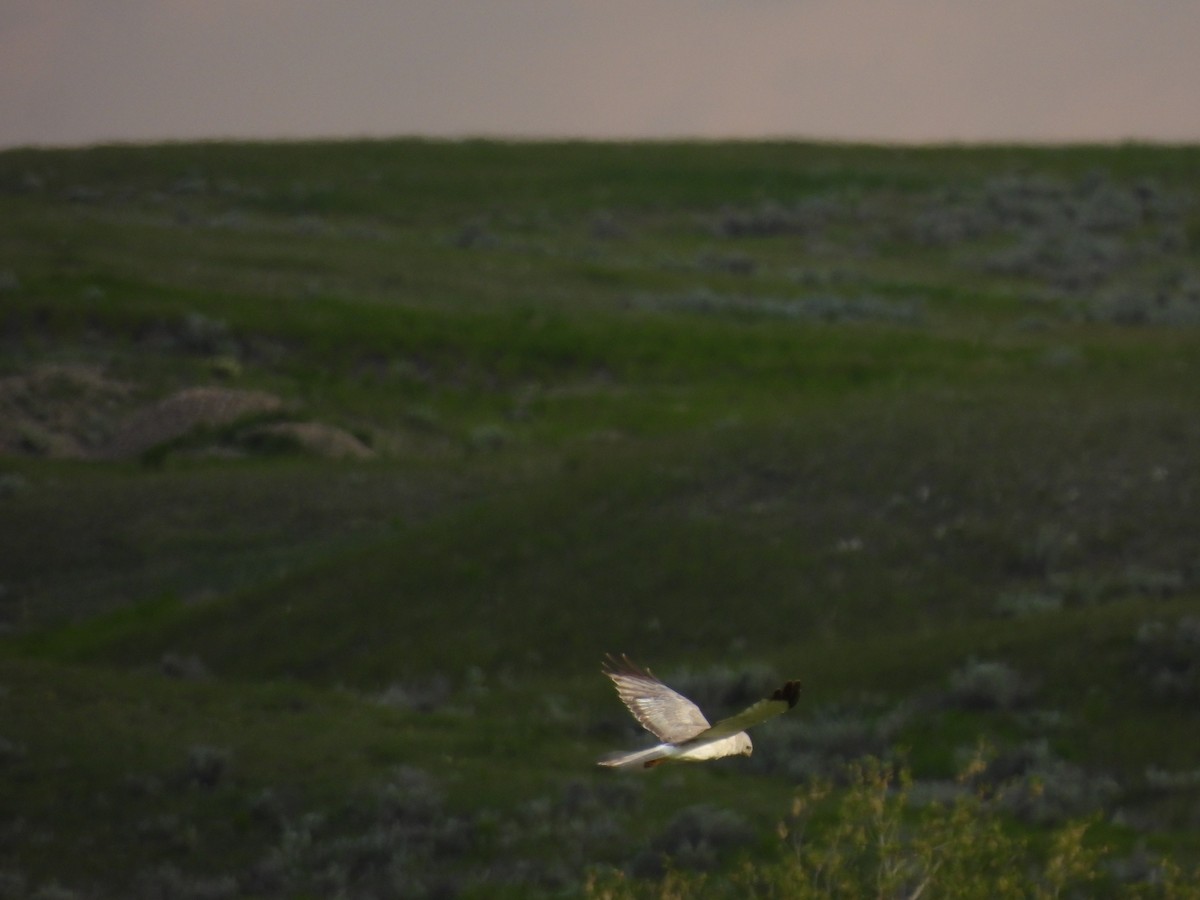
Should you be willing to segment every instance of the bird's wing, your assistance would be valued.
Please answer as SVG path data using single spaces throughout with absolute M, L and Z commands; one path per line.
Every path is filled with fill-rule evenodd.
M 688 744 L 707 744 L 742 732 L 762 722 L 786 712 L 796 705 L 801 686 L 799 681 L 788 681 L 780 688 L 773 692 L 771 696 L 755 703 L 741 712 L 719 721 L 714 725 L 694 735 L 685 742 Z
M 619 696 L 639 723 L 661 741 L 673 743 L 687 740 L 709 728 L 710 724 L 701 711 L 693 702 L 664 684 L 647 670 L 641 669 L 624 656 L 619 660 L 609 655 L 602 671 L 614 682 Z

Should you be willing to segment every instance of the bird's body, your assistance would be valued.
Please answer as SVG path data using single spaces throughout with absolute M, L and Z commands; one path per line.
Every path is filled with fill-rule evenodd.
M 656 746 L 635 752 L 614 754 L 599 761 L 599 765 L 617 768 L 645 767 L 650 768 L 669 761 L 702 761 L 737 755 L 752 755 L 752 743 L 745 729 L 787 711 L 797 703 L 800 686 L 799 681 L 788 681 L 769 697 L 754 704 L 742 712 L 711 725 L 697 706 L 690 700 L 667 686 L 647 670 L 640 669 L 626 657 L 618 660 L 610 656 L 603 670 L 613 682 L 621 699 L 640 724 L 662 742 Z

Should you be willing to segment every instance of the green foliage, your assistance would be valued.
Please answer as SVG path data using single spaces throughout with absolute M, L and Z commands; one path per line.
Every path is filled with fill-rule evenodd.
M 868 757 L 850 767 L 845 790 L 836 791 L 827 783 L 816 782 L 796 792 L 790 815 L 777 827 L 781 845 L 769 859 L 748 861 L 728 874 L 696 874 L 680 866 L 653 880 L 634 879 L 613 870 L 596 870 L 587 882 L 586 896 L 600 900 L 644 897 L 677 900 L 691 897 L 786 898 L 1031 898 L 1053 898 L 1067 896 L 1198 897 L 1197 872 L 1185 872 L 1168 860 L 1159 860 L 1139 883 L 1118 883 L 1108 872 L 1115 852 L 1091 836 L 1095 824 L 1085 821 L 1070 822 L 1054 830 L 1043 843 L 1009 827 L 978 794 L 963 793 L 950 804 L 917 805 L 912 798 L 911 773 Z M 980 760 L 961 773 L 964 780 L 983 765 Z

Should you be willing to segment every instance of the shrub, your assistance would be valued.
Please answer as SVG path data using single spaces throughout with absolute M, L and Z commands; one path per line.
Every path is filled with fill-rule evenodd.
M 1009 591 L 1001 594 L 997 600 L 994 609 L 999 616 L 1017 618 L 1061 610 L 1064 601 L 1060 594 L 1033 590 Z
M 186 655 L 173 652 L 167 652 L 161 657 L 159 667 L 161 672 L 165 675 L 183 680 L 203 680 L 209 677 L 209 671 L 201 659 L 194 654 Z
M 1146 769 L 1144 777 L 1145 785 L 1149 790 L 1170 794 L 1182 791 L 1188 791 L 1200 789 L 1200 769 L 1196 769 L 1180 771 L 1168 771 L 1155 766 L 1151 766 Z
M 227 749 L 206 745 L 194 745 L 189 749 L 187 759 L 187 773 L 189 781 L 198 786 L 208 788 L 216 787 L 227 776 L 232 754 Z
M 13 472 L 0 472 L 0 500 L 6 499 L 17 495 L 25 491 L 29 485 L 28 479 L 19 473 Z
M 927 247 L 946 247 L 980 238 L 998 229 L 998 221 L 988 210 L 976 205 L 965 204 L 951 205 L 934 201 L 914 216 L 908 227 L 909 236 L 917 243 Z
M 457 233 L 452 237 L 451 242 L 454 246 L 460 249 L 482 249 L 493 248 L 499 244 L 499 240 L 483 220 L 473 220 L 463 224 Z
M 172 813 L 163 812 L 141 818 L 136 825 L 136 833 L 140 842 L 158 847 L 169 852 L 187 853 L 195 850 L 199 836 L 195 825 Z
M 130 772 L 123 776 L 120 783 L 123 790 L 127 792 L 129 796 L 143 798 L 159 796 L 163 790 L 163 780 L 154 774 Z
M 1192 577 L 1179 570 L 1165 570 L 1139 565 L 1129 565 L 1120 570 L 1109 572 L 1086 571 L 1066 572 L 1056 572 L 1049 577 L 1049 583 L 1054 593 L 1061 595 L 1065 606 L 1092 605 L 1133 598 L 1164 599 L 1177 595 L 1189 586 Z
M 1091 320 L 1123 325 L 1200 325 L 1200 280 L 1193 275 L 1181 275 L 1166 278 L 1157 282 L 1121 285 L 1101 293 L 1084 308 L 1084 316 Z
M 1116 781 L 1108 775 L 1089 773 L 1081 767 L 1052 755 L 1045 741 L 1039 741 L 1017 747 L 1015 754 L 1019 760 L 1018 771 L 1001 783 L 996 789 L 996 805 L 1021 821 L 1039 825 L 1061 823 L 1102 810 L 1118 796 L 1120 789 Z
M 661 833 L 652 840 L 649 850 L 639 855 L 632 866 L 638 875 L 661 875 L 666 860 L 670 860 L 671 866 L 701 871 L 715 868 L 721 860 L 733 852 L 748 847 L 755 839 L 754 831 L 746 820 L 736 812 L 709 804 L 697 804 L 683 809 L 673 817 Z
M 139 874 L 134 884 L 134 893 L 141 900 L 223 900 L 240 896 L 238 881 L 231 876 L 188 876 L 167 862 L 152 870 Z
M 610 210 L 598 210 L 591 218 L 589 225 L 589 235 L 596 240 L 614 240 L 629 237 L 629 226 Z
M 945 701 L 955 708 L 970 710 L 1010 710 L 1023 706 L 1032 698 L 1034 692 L 1032 683 L 1005 662 L 972 660 L 951 674 Z
M 399 766 L 379 790 L 377 815 L 380 822 L 410 826 L 428 824 L 441 816 L 444 810 L 444 797 L 440 786 L 435 778 L 423 770 L 410 766 Z
M 630 779 L 605 779 L 598 781 L 571 780 L 564 785 L 559 805 L 561 812 L 568 816 L 589 816 L 605 810 L 633 810 L 640 804 L 644 788 L 641 782 Z
M 765 202 L 752 209 L 725 208 L 719 212 L 712 227 L 715 234 L 722 237 L 737 238 L 754 238 L 793 234 L 802 234 L 812 231 L 819 223 L 818 219 L 789 209 L 777 203 Z
M 449 678 L 439 673 L 426 680 L 416 682 L 394 683 L 378 695 L 376 699 L 380 704 L 397 709 L 424 712 L 431 712 L 445 706 L 452 693 L 452 688 Z
M 1092 289 L 1129 262 L 1129 253 L 1120 237 L 1092 234 L 1079 230 L 1054 230 L 1042 229 L 1024 232 L 1016 242 L 989 255 L 984 262 L 984 269 L 993 274 L 1035 279 L 1069 290 Z
M 1125 896 L 1195 897 L 1198 871 L 1185 872 L 1169 861 L 1148 859 L 1135 875 L 1141 882 L 1117 885 L 1109 850 L 1089 840 L 1090 823 L 1071 821 L 1039 837 L 1007 827 L 980 795 L 968 791 L 946 792 L 949 799 L 919 808 L 911 800 L 912 785 L 908 772 L 874 759 L 866 759 L 849 766 L 844 776 L 849 788 L 836 793 L 828 782 L 815 781 L 795 793 L 791 813 L 779 826 L 778 856 L 771 861 L 745 862 L 729 874 L 696 873 L 668 867 L 664 876 L 642 881 L 615 870 L 593 871 L 585 885 L 585 895 L 596 900 L 714 898 L 917 898 L 1048 898 L 1064 896 L 1090 896 L 1119 888 Z M 968 780 L 987 765 L 976 757 L 961 775 Z
M 1173 627 L 1156 620 L 1144 621 L 1137 630 L 1134 641 L 1135 667 L 1155 697 L 1165 701 L 1191 703 L 1200 697 L 1200 617 L 1186 616 L 1178 620 Z
M 228 324 L 221 320 L 211 318 L 201 313 L 193 311 L 187 314 L 176 328 L 175 336 L 180 348 L 194 353 L 235 357 L 238 351 L 236 343 L 232 338 Z
M 1164 599 L 1172 597 L 1183 591 L 1187 585 L 1187 580 L 1181 571 L 1161 570 L 1138 566 L 1128 566 L 1120 575 L 1120 587 L 1123 593 L 1127 595 L 1152 599 Z
M 245 888 L 252 895 L 293 896 L 420 896 L 446 889 L 452 896 L 463 877 L 459 872 L 436 873 L 446 860 L 462 856 L 471 850 L 472 823 L 447 813 L 440 782 L 428 773 L 408 765 L 394 769 L 386 781 L 349 799 L 344 807 L 328 815 L 310 812 L 283 821 L 279 840 L 247 875 Z
M 837 705 L 811 711 L 802 716 L 787 717 L 772 725 L 770 740 L 758 743 L 746 767 L 763 774 L 782 775 L 797 781 L 815 777 L 837 780 L 845 773 L 847 764 L 863 756 L 883 756 L 898 733 L 910 721 L 913 711 L 910 706 L 902 705 L 888 711 L 848 705 Z
M 0 900 L 13 900 L 26 896 L 26 879 L 21 873 L 10 871 L 0 871 Z
M 38 887 L 36 891 L 29 895 L 29 900 L 76 900 L 83 895 L 54 881 Z
M 285 827 L 287 822 L 284 802 L 276 790 L 266 787 L 252 795 L 248 800 L 247 809 L 250 815 L 255 820 L 279 828 Z
M 467 438 L 467 445 L 469 450 L 477 452 L 491 452 L 498 451 L 511 442 L 512 436 L 511 431 L 502 425 L 491 423 L 485 423 L 473 427 L 469 432 Z
M 0 765 L 21 760 L 26 756 L 26 750 L 25 746 L 0 735 Z

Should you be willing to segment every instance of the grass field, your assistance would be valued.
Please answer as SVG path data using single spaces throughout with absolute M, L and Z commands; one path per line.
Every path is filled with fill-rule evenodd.
M 301 144 L 191 144 L 0 152 L 0 897 L 798 896 L 847 895 L 996 896 L 1044 891 L 1185 896 L 1200 852 L 1200 147 L 906 148 L 778 143 L 542 143 L 381 141 Z M 596 757 L 642 740 L 598 668 L 605 652 L 626 652 L 720 715 L 796 676 L 806 687 L 797 710 L 757 731 L 754 757 L 624 777 L 593 767 Z M 798 844 L 795 816 L 818 809 Z M 882 837 L 869 854 L 847 835 Z

